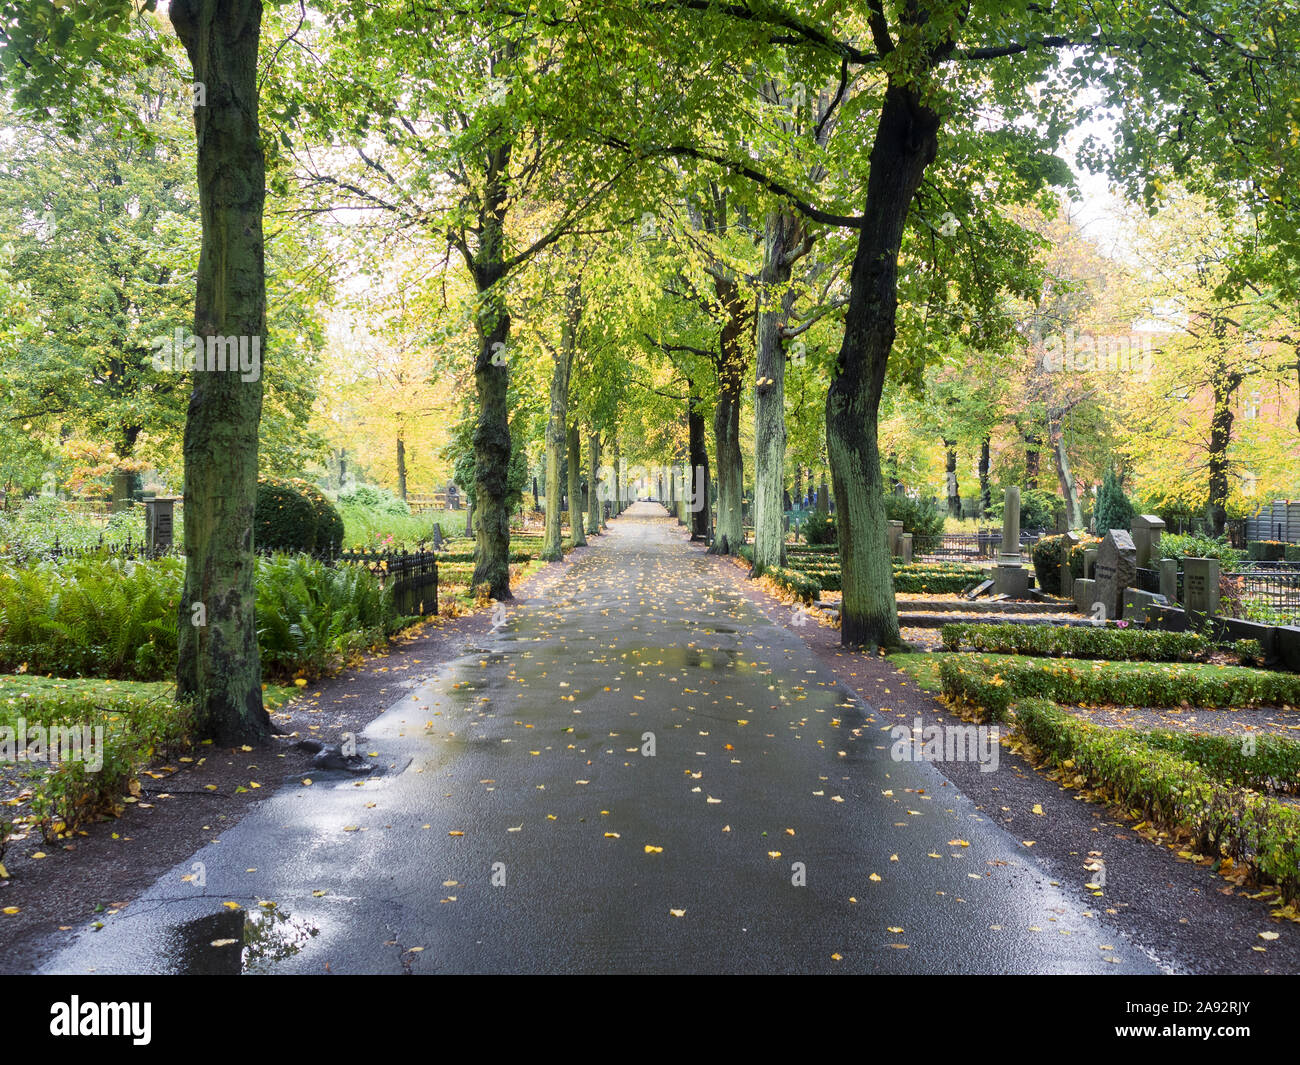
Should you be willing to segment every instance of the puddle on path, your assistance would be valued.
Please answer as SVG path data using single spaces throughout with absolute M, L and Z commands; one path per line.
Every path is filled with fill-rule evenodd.
M 319 929 L 304 919 L 295 917 L 278 909 L 259 908 L 257 912 L 226 909 L 185 923 L 172 929 L 168 938 L 166 955 L 171 963 L 170 971 L 175 975 L 233 975 L 271 972 L 275 963 L 296 955 L 319 933 Z

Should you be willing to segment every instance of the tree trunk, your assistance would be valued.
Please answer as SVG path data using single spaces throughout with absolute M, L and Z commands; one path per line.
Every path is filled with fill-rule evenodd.
M 827 440 L 836 499 L 843 588 L 841 640 L 844 645 L 892 646 L 901 643 L 886 535 L 887 529 L 877 436 L 879 404 L 896 329 L 898 257 L 908 208 L 937 149 L 938 115 L 921 104 L 915 90 L 891 84 L 886 92 L 871 153 L 866 205 L 852 270 L 844 336 L 836 374 L 829 389 L 826 408 Z
M 614 517 L 620 516 L 623 508 L 622 493 L 622 479 L 621 474 L 622 466 L 621 453 L 618 434 L 616 430 L 613 435 L 613 473 L 612 496 L 612 513 Z
M 1215 537 L 1224 535 L 1227 519 L 1226 505 L 1229 495 L 1229 479 L 1230 465 L 1228 452 L 1231 442 L 1234 417 L 1231 407 L 1233 395 L 1241 380 L 1240 376 L 1228 373 L 1220 358 L 1216 357 L 1211 378 L 1214 404 L 1208 452 L 1209 490 L 1207 504 L 1207 518 Z
M 396 464 L 398 483 L 398 494 L 404 502 L 407 498 L 407 472 L 404 435 L 403 431 L 399 429 L 396 439 Z
M 568 512 L 570 521 L 571 537 L 574 546 L 586 546 L 584 527 L 580 482 L 581 459 L 580 448 L 580 434 L 576 422 L 567 429 L 568 475 Z
M 599 432 L 593 429 L 589 435 L 589 453 L 588 464 L 589 468 L 588 489 L 588 528 L 595 534 L 599 534 L 603 524 L 603 514 L 602 505 L 597 488 L 601 461 L 601 437 Z
M 1063 425 L 1059 417 L 1053 417 L 1049 426 L 1053 449 L 1053 455 L 1060 491 L 1066 503 L 1066 511 L 1070 529 L 1079 529 L 1083 527 L 1082 509 L 1066 451 L 1064 439 Z
M 692 394 L 688 401 L 688 427 L 690 479 L 686 494 L 686 505 L 691 515 L 690 522 L 692 532 L 691 539 L 695 541 L 707 541 L 709 532 L 709 470 L 707 450 L 704 437 L 705 429 L 703 415 L 699 411 L 700 399 Z M 688 389 L 693 389 L 693 383 L 688 380 Z
M 943 442 L 946 449 L 946 463 L 945 472 L 947 503 L 949 516 L 960 519 L 961 515 L 961 502 L 957 471 L 957 455 L 955 442 L 945 439 Z
M 757 576 L 768 566 L 786 565 L 783 487 L 786 441 L 784 386 L 785 359 L 781 332 L 793 305 L 794 293 L 789 286 L 792 265 L 791 248 L 802 238 L 798 216 L 787 209 L 770 211 L 765 226 L 764 259 L 760 277 L 761 294 L 756 326 L 757 376 L 755 407 L 755 536 L 752 575 Z
M 721 332 L 717 370 L 719 391 L 714 413 L 714 428 L 717 475 L 717 523 L 711 551 L 721 554 L 734 554 L 745 541 L 743 517 L 743 460 L 740 442 L 740 413 L 745 369 L 744 350 L 742 341 L 744 309 L 736 282 L 715 279 L 715 289 L 726 316 Z
M 794 502 L 796 507 L 803 509 L 804 491 L 803 487 L 802 464 L 796 461 L 794 472 Z
M 177 699 L 194 701 L 199 734 L 224 746 L 265 742 L 273 728 L 263 704 L 255 612 L 253 533 L 262 391 L 260 361 L 265 332 L 265 277 L 262 221 L 266 172 L 258 122 L 258 48 L 262 8 L 259 0 L 172 0 L 168 14 L 192 64 L 194 81 L 206 85 L 206 106 L 195 109 L 198 183 L 202 232 L 194 328 L 196 336 L 242 338 L 258 352 L 258 372 L 228 371 L 195 372 L 183 441 L 186 574 L 178 616 Z
M 986 435 L 981 442 L 979 465 L 979 473 L 980 495 L 979 510 L 981 516 L 988 511 L 991 501 L 990 470 L 991 463 L 990 448 L 990 438 Z
M 562 328 L 560 347 L 554 358 L 550 389 L 550 411 L 546 434 L 546 490 L 545 531 L 541 559 L 551 562 L 562 558 L 561 498 L 563 493 L 562 481 L 567 441 L 566 423 L 570 376 L 576 344 L 577 328 L 581 313 L 581 298 L 579 286 L 573 284 L 568 291 L 566 315 Z

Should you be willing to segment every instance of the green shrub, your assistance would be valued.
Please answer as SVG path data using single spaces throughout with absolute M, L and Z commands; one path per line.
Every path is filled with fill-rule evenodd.
M 1132 503 L 1123 491 L 1118 477 L 1113 470 L 1108 468 L 1103 475 L 1103 480 L 1097 494 L 1095 529 L 1103 536 L 1109 529 L 1129 530 L 1135 513 Z
M 337 508 L 316 485 L 301 479 L 294 479 L 290 483 L 305 497 L 312 509 L 314 534 L 312 550 L 318 554 L 324 554 L 330 557 L 337 555 L 341 549 L 344 536 L 344 522 Z
M 1234 548 L 1223 538 L 1214 538 L 1197 534 L 1166 534 L 1161 535 L 1159 543 L 1161 557 L 1181 560 L 1185 558 L 1214 558 L 1220 561 L 1221 569 L 1228 570 L 1236 568 L 1244 558 L 1244 552 Z
M 1288 544 L 1280 541 L 1247 541 L 1247 557 L 1253 561 L 1283 561 Z
M 369 484 L 357 484 L 339 493 L 337 498 L 340 505 L 360 507 L 382 514 L 405 516 L 411 513 L 409 506 L 403 499 L 387 489 Z
M 1278 790 L 1293 793 L 1300 789 L 1300 742 L 1266 733 L 1254 733 L 1232 736 L 1153 730 L 1137 733 L 1139 739 L 1149 747 L 1168 751 L 1198 764 L 1220 783 L 1248 787 L 1258 790 Z
M 1052 492 L 1042 489 L 1026 489 L 1021 492 L 1020 517 L 1020 525 L 1022 529 L 1050 529 L 1055 527 L 1058 517 L 1064 510 L 1065 504 L 1063 499 Z M 990 520 L 1001 521 L 1005 504 L 1005 492 L 999 492 L 997 497 L 986 511 L 986 515 Z
M 917 537 L 937 537 L 943 534 L 945 514 L 932 499 L 921 500 L 890 492 L 885 497 L 886 520 L 898 520 L 903 522 L 903 532 L 912 533 Z
M 1231 650 L 1240 656 L 1243 662 L 1249 664 L 1260 663 L 1263 659 L 1263 649 L 1259 641 L 1254 639 L 1240 639 L 1231 644 Z
M 1044 699 L 1018 701 L 1014 709 L 1018 730 L 1056 764 L 1071 763 L 1069 769 L 1093 786 L 1104 786 L 1119 800 L 1144 812 L 1148 819 L 1192 831 L 1202 852 L 1227 855 L 1248 865 L 1258 875 L 1277 884 L 1284 899 L 1295 900 L 1300 894 L 1300 812 L 1257 793 L 1216 783 L 1200 764 L 1144 742 L 1132 732 L 1107 728 L 1072 717 Z
M 1284 550 L 1284 559 L 1287 561 L 1300 561 L 1300 544 L 1287 544 Z
M 1039 589 L 1048 594 L 1057 595 L 1061 594 L 1060 566 L 1063 560 L 1067 542 L 1064 535 L 1043 536 L 1035 543 L 1030 551 Z
M 824 509 L 819 508 L 809 514 L 803 526 L 803 533 L 808 543 L 812 545 L 827 545 L 837 543 L 837 524 L 835 518 Z
M 258 476 L 254 522 L 254 545 L 258 550 L 311 552 L 315 544 L 316 517 L 312 504 L 304 494 L 290 482 L 277 478 Z
M 946 624 L 939 630 L 943 644 L 949 651 L 958 651 L 963 644 L 977 651 L 1033 656 L 1068 657 L 1134 661 L 1189 661 L 1206 656 L 1213 648 L 1213 642 L 1198 634 L 1097 626 L 1060 626 L 1004 624 Z
M 895 593 L 928 593 L 937 595 L 957 593 L 983 578 L 983 573 L 938 572 L 902 567 L 893 571 L 893 585 Z
M 52 843 L 73 833 L 83 824 L 103 814 L 117 812 L 141 766 L 161 751 L 183 743 L 189 737 L 192 721 L 189 705 L 174 703 L 170 686 L 154 692 L 144 686 L 50 681 L 44 678 L 8 677 L 0 687 L 0 725 L 15 732 L 18 720 L 48 728 L 73 729 L 80 739 L 84 728 L 90 730 L 87 740 L 102 728 L 103 745 L 94 740 L 81 748 L 81 760 L 53 760 L 32 764 L 30 808 L 45 841 Z
M 1259 705 L 1300 705 L 1300 676 L 1242 667 L 1097 661 L 1084 665 L 1061 660 L 983 657 L 975 654 L 944 655 L 939 668 L 943 694 L 983 709 L 991 719 L 1000 719 L 1016 698 L 1037 697 L 1086 704 L 1155 707 L 1183 705 L 1238 708 Z

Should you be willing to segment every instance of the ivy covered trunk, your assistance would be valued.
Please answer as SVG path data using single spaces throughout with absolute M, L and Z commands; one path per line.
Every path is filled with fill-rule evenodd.
M 540 557 L 548 561 L 559 560 L 563 555 L 562 542 L 561 499 L 564 492 L 563 479 L 567 441 L 566 425 L 570 377 L 576 345 L 576 330 L 581 307 L 580 292 L 576 285 L 569 289 L 565 319 L 561 328 L 561 343 L 558 351 L 554 353 L 550 392 L 550 410 L 546 433 L 546 498 L 544 543 Z
M 957 470 L 958 466 L 958 459 L 955 442 L 946 439 L 943 441 L 946 451 L 945 475 L 947 511 L 950 516 L 956 518 L 961 518 L 961 501 Z
M 576 422 L 567 429 L 568 487 L 568 510 L 572 541 L 575 546 L 582 546 L 586 545 L 580 483 L 581 457 L 580 432 Z
M 852 268 L 844 336 L 836 373 L 828 393 L 826 410 L 827 438 L 837 509 L 843 592 L 841 638 L 843 645 L 893 646 L 901 642 L 886 539 L 886 513 L 877 438 L 879 404 L 896 329 L 898 257 L 908 210 L 926 169 L 936 154 L 939 117 L 921 103 L 914 89 L 894 84 L 887 88 L 871 153 L 866 205 Z
M 195 703 L 199 734 L 223 745 L 265 742 L 273 729 L 263 704 L 255 612 L 253 530 L 262 392 L 261 376 L 234 370 L 192 373 L 192 390 L 183 440 L 185 579 L 179 614 L 177 697 Z M 192 64 L 194 80 L 206 86 L 206 106 L 195 109 L 198 183 L 202 232 L 194 329 L 198 337 L 245 338 L 261 352 L 265 334 L 265 283 L 262 221 L 265 171 L 258 120 L 258 47 L 262 9 L 259 0 L 172 0 L 170 18 Z
M 480 238 L 472 269 L 479 300 L 477 323 L 479 344 L 474 373 L 479 415 L 473 433 L 475 456 L 474 530 L 476 542 L 474 586 L 488 584 L 490 597 L 501 600 L 512 598 L 509 586 L 509 508 L 506 501 L 512 445 L 508 402 L 510 318 L 504 302 L 504 228 L 510 148 L 508 142 L 494 146 L 488 154 L 484 198 L 480 216 Z
M 764 254 L 760 277 L 760 298 L 756 326 L 757 376 L 755 406 L 755 537 L 752 572 L 758 576 L 766 566 L 785 566 L 783 478 L 787 437 L 785 422 L 784 380 L 785 362 L 782 331 L 793 304 L 794 293 L 788 288 L 791 274 L 790 248 L 798 239 L 798 217 L 792 211 L 781 209 L 770 212 L 765 223 Z

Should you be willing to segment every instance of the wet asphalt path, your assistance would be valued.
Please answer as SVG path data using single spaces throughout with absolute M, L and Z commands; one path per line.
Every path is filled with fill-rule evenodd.
M 1047 882 L 1021 843 L 983 816 L 933 765 L 891 761 L 888 727 L 838 685 L 791 628 L 773 624 L 721 579 L 715 565 L 654 507 L 641 504 L 566 568 L 541 579 L 529 598 L 512 603 L 501 629 L 421 683 L 368 728 L 360 750 L 386 771 L 366 781 L 330 772 L 295 778 L 98 930 L 82 932 L 45 967 L 45 972 L 662 972 L 1129 973 L 1159 971 L 1081 898 Z

